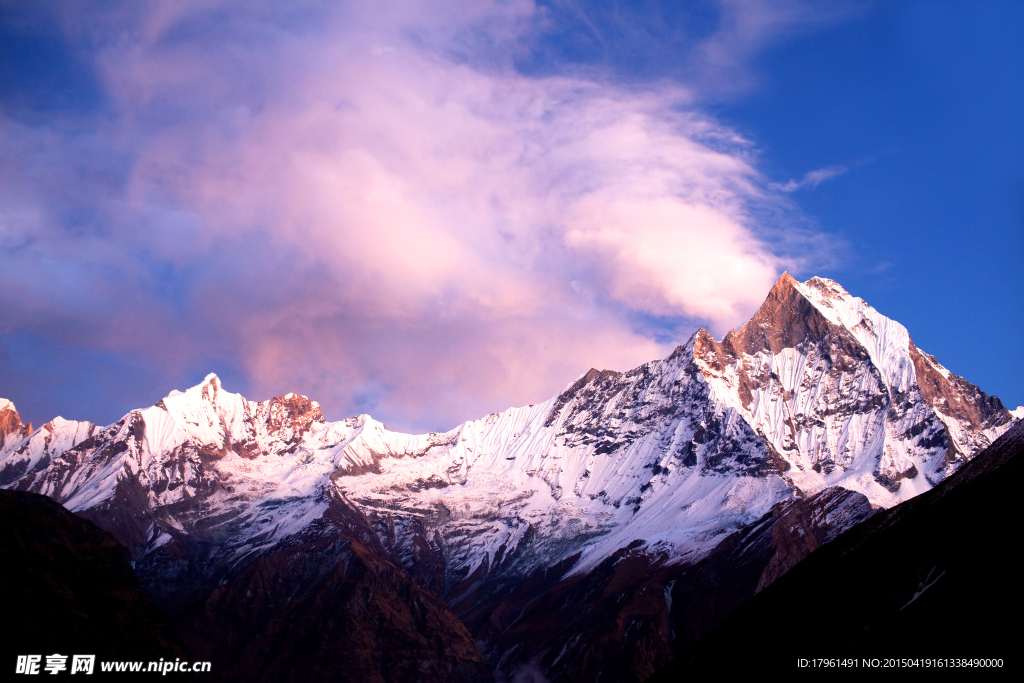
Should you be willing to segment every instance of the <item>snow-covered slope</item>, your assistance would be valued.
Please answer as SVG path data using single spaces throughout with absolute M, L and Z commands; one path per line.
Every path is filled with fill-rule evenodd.
M 39 431 L 33 431 L 31 425 L 23 425 L 13 403 L 6 399 L 0 399 L 0 486 L 6 486 L 29 475 L 40 472 L 49 466 L 53 459 L 90 438 L 99 429 L 91 423 L 71 421 L 58 417 L 47 423 Z
M 915 348 L 904 327 L 888 319 L 831 281 L 817 278 L 801 284 L 784 274 L 752 321 L 717 342 L 703 329 L 668 357 L 624 373 L 591 370 L 546 403 L 496 413 L 441 434 L 396 434 L 366 415 L 327 424 L 314 400 L 292 394 L 257 403 L 224 390 L 216 376 L 106 427 L 56 420 L 30 437 L 21 435 L 0 454 L 0 481 L 6 486 L 44 493 L 114 533 L 130 547 L 142 567 L 189 565 L 177 572 L 213 580 L 315 522 L 334 498 L 360 510 L 405 568 L 453 601 L 486 576 L 526 574 L 570 557 L 580 573 L 640 538 L 650 550 L 680 561 L 703 557 L 723 536 L 762 517 L 778 502 L 838 486 L 861 492 L 876 506 L 887 507 L 932 487 L 1004 431 L 1015 418 L 1001 405 Z
M 941 366 L 934 358 L 917 350 L 904 326 L 885 317 L 832 281 L 816 277 L 801 285 L 784 274 L 755 318 L 717 344 L 705 333 L 699 333 L 698 362 L 720 399 L 735 406 L 754 430 L 790 465 L 786 478 L 805 494 L 836 485 L 862 492 L 875 504 L 886 508 L 934 486 L 1005 430 L 1013 417 L 999 403 Z

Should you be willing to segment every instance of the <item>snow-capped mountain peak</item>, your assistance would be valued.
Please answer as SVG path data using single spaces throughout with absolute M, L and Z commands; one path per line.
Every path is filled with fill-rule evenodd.
M 167 450 L 187 441 L 202 445 L 210 455 L 232 451 L 243 457 L 251 457 L 260 453 L 275 452 L 279 444 L 293 444 L 302 439 L 312 426 L 324 422 L 320 405 L 307 397 L 292 393 L 261 402 L 250 401 L 238 394 L 225 391 L 218 377 L 211 373 L 200 383 L 184 391 L 173 391 L 151 408 L 141 412 L 148 428 L 146 447 L 153 452 Z
M 896 391 L 905 391 L 912 379 L 912 364 L 909 360 L 910 337 L 906 328 L 901 324 L 882 315 L 862 299 L 851 295 L 837 283 L 826 278 L 814 277 L 804 284 L 793 281 L 793 286 L 802 294 L 832 323 L 843 326 L 867 349 L 873 363 L 881 371 L 887 386 Z
M 32 432 L 32 426 L 23 424 L 13 402 L 4 398 L 0 398 L 0 459 L 8 451 L 13 450 L 15 442 L 19 443 Z

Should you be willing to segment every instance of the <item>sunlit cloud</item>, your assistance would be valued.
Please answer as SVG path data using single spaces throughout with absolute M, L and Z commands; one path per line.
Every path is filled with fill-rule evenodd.
M 749 317 L 792 256 L 776 253 L 750 209 L 776 200 L 755 166 L 750 142 L 694 107 L 694 90 L 685 84 L 616 85 L 578 76 L 527 77 L 498 57 L 480 67 L 465 58 L 468 50 L 512 55 L 537 18 L 531 2 L 470 4 L 352 4 L 329 10 L 315 4 L 315 20 L 289 25 L 269 6 L 221 4 L 222 31 L 194 30 L 214 12 L 209 5 L 170 3 L 93 18 L 90 31 L 119 37 L 102 43 L 97 59 L 113 112 L 86 134 L 24 129 L 2 177 L 7 214 L 0 216 L 3 243 L 22 245 L 3 258 L 0 284 L 18 296 L 4 305 L 9 327 L 188 367 L 206 357 L 233 357 L 245 374 L 255 399 L 295 389 L 319 399 L 333 418 L 365 410 L 408 429 L 445 428 L 488 411 L 544 400 L 590 366 L 623 370 L 666 353 L 700 324 L 720 334 Z M 677 338 L 667 343 L 636 324 L 637 315 L 665 319 Z M 834 166 L 776 188 L 786 192 L 815 185 L 846 170 Z M 91 198 L 60 197 L 60 191 L 98 174 Z

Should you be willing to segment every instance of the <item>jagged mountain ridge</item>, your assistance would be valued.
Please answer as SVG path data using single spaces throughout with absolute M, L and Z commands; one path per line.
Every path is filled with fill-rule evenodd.
M 492 562 L 503 543 L 507 553 L 520 537 L 555 510 L 570 530 L 552 537 L 597 537 L 632 525 L 645 532 L 603 551 L 591 551 L 595 562 L 635 538 L 664 540 L 644 512 L 655 504 L 688 510 L 677 521 L 692 532 L 684 544 L 704 547 L 703 534 L 720 535 L 722 515 L 752 520 L 794 491 L 804 495 L 837 485 L 864 493 L 876 505 L 885 507 L 933 486 L 1007 427 L 1013 416 L 1000 405 L 917 350 L 904 329 L 826 279 L 815 278 L 802 285 L 784 274 L 752 321 L 717 342 L 703 329 L 670 356 L 625 373 L 590 371 L 554 400 L 468 422 L 447 433 L 416 436 L 392 433 L 367 415 L 327 424 L 316 402 L 293 394 L 257 403 L 224 391 L 215 375 L 185 393 L 174 392 L 152 408 L 133 412 L 108 428 L 58 419 L 4 449 L 0 483 L 47 494 L 79 513 L 109 504 L 118 494 L 151 520 L 129 543 L 137 553 L 149 552 L 183 533 L 202 539 L 206 526 L 186 529 L 209 513 L 238 512 L 214 526 L 221 533 L 250 525 L 254 545 L 295 532 L 325 507 L 324 488 L 333 487 L 371 516 L 387 516 L 387 540 L 400 545 L 406 529 L 434 519 L 454 537 L 478 534 L 475 506 L 508 508 L 512 520 L 487 549 Z M 289 500 L 288 521 L 249 519 L 255 501 L 257 510 Z M 480 494 L 448 497 L 454 484 Z M 722 503 L 707 511 L 701 504 L 712 498 Z
M 905 329 L 827 279 L 799 283 L 784 274 L 752 320 L 719 342 L 703 329 L 668 357 L 624 373 L 591 370 L 550 401 L 470 421 L 447 433 L 412 436 L 391 432 L 367 415 L 327 424 L 316 402 L 293 394 L 257 403 L 226 391 L 214 375 L 186 392 L 174 392 L 153 407 L 132 412 L 110 427 L 56 420 L 31 435 L 12 429 L 0 454 L 0 481 L 4 486 L 43 493 L 111 532 L 131 549 L 142 584 L 170 609 L 201 598 L 220 582 L 309 529 L 337 499 L 364 515 L 396 562 L 463 614 L 480 604 L 479 587 L 493 580 L 524 578 L 556 565 L 582 576 L 630 545 L 672 563 L 696 563 L 723 539 L 768 514 L 777 503 L 839 487 L 863 494 L 875 506 L 888 507 L 934 486 L 1000 434 L 1015 418 L 1003 406 L 916 349 Z

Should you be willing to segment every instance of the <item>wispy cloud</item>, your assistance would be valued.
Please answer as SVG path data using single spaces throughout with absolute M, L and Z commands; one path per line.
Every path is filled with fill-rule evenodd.
M 792 179 L 783 184 L 773 183 L 769 187 L 788 193 L 807 188 L 815 188 L 822 183 L 847 173 L 849 169 L 847 167 L 839 165 L 834 165 L 808 172 L 800 180 Z
M 122 353 L 183 369 L 213 356 L 235 358 L 256 398 L 296 389 L 320 399 L 334 418 L 365 409 L 410 429 L 441 428 L 494 409 L 543 400 L 589 366 L 625 369 L 669 350 L 633 323 L 639 314 L 675 320 L 681 334 L 701 323 L 721 333 L 750 315 L 787 261 L 762 235 L 752 209 L 772 200 L 741 136 L 693 107 L 690 87 L 663 83 L 634 88 L 576 76 L 527 76 L 497 59 L 475 66 L 466 51 L 515 51 L 538 18 L 530 2 L 432 3 L 309 5 L 303 15 L 269 5 L 224 3 L 218 8 L 194 4 L 121 5 L 114 14 L 83 18 L 76 31 L 89 31 L 111 109 L 91 129 L 31 126 L 1 118 L 6 163 L 0 166 L 0 239 L 18 248 L 0 253 L 5 328 Z M 792 187 L 816 184 L 841 172 L 823 168 Z

